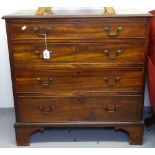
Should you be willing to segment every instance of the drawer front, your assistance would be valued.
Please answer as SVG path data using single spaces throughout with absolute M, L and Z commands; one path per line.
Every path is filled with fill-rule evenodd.
M 75 44 L 48 44 L 48 49 L 51 53 L 50 55 L 50 59 L 44 59 L 43 56 L 43 51 L 45 50 L 45 46 L 43 42 L 39 44 L 13 44 L 12 49 L 12 50 L 14 57 L 14 65 L 17 67 L 23 66 L 26 67 L 49 67 L 56 63 L 124 63 L 143 63 L 144 59 L 144 53 L 145 47 L 144 49 L 145 44 L 139 44 L 135 43 L 131 44 L 98 44 L 94 43 L 90 44 L 89 43 Z
M 19 92 L 36 92 L 40 93 L 49 92 L 71 92 L 84 91 L 88 92 L 93 91 L 109 92 L 116 91 L 120 92 L 124 91 L 129 92 L 141 92 L 142 87 L 143 75 L 143 68 L 121 68 L 119 69 L 92 69 L 70 70 L 20 70 L 16 70 L 16 91 Z
M 18 121 L 23 122 L 37 122 L 35 123 L 44 122 L 62 122 L 67 121 L 65 122 L 72 121 L 118 121 L 116 122 L 125 121 L 138 121 L 140 118 L 140 114 L 141 100 L 142 100 L 141 96 L 104 96 L 100 97 L 96 96 L 98 97 L 59 97 L 61 98 L 53 97 L 44 97 L 46 98 L 38 97 L 18 97 L 17 101 L 18 111 Z
M 115 21 L 116 22 L 99 21 L 95 19 L 95 20 L 84 21 L 78 22 L 67 22 L 63 21 L 59 22 L 51 22 L 45 21 L 41 23 L 39 22 L 32 22 L 31 20 L 31 23 L 27 22 L 17 23 L 11 23 L 10 26 L 11 38 L 12 40 L 21 39 L 42 39 L 46 36 L 43 34 L 46 34 L 48 39 L 78 39 L 99 38 L 129 38 L 140 37 L 144 38 L 146 34 L 146 23 L 140 22 L 139 23 L 133 22 L 121 22 L 121 20 Z

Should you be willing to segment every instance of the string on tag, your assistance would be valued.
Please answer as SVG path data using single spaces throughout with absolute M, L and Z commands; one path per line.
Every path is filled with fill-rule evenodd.
M 45 40 L 44 38 L 45 44 L 45 50 L 43 52 L 43 58 L 46 59 L 50 59 L 50 53 L 52 53 L 48 50 L 47 41 L 47 34 L 45 32 L 44 36 L 45 34 Z
M 47 34 L 45 32 L 44 36 L 45 34 L 45 40 L 44 38 L 45 44 L 45 48 L 47 51 Z

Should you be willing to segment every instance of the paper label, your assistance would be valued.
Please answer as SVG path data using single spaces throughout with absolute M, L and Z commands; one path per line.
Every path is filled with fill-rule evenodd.
M 50 59 L 50 51 L 46 49 L 43 51 L 43 58 L 46 59 Z

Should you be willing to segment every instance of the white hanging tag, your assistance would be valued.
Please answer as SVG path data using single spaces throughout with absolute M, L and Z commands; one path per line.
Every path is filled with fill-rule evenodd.
M 46 59 L 50 59 L 50 51 L 46 49 L 43 51 L 43 58 Z
M 51 53 L 47 48 L 48 48 L 47 45 L 47 41 L 46 32 L 45 34 L 45 45 L 46 49 L 43 51 L 43 58 L 46 59 L 50 59 L 50 53 Z

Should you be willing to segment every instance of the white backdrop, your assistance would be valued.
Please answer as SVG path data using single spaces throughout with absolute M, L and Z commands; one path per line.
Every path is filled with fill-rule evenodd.
M 0 0 L 0 17 L 1 17 L 6 14 L 16 11 L 26 9 L 37 9 L 38 6 L 44 6 L 63 7 L 95 7 L 110 6 L 118 8 L 135 8 L 142 11 L 147 12 L 151 10 L 155 9 L 155 0 Z M 8 56 L 7 42 L 5 28 L 5 24 L 4 20 L 0 19 L 0 107 L 14 107 L 13 102 L 12 89 L 10 73 L 9 61 Z M 149 102 L 147 89 L 146 88 L 145 99 L 145 105 L 149 107 Z

